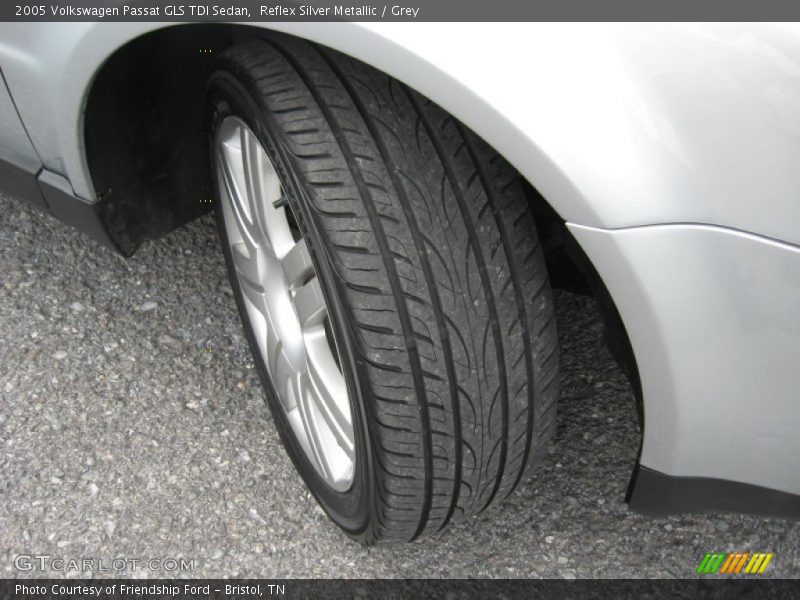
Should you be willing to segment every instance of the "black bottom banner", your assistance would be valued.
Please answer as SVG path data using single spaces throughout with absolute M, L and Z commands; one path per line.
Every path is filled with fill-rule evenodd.
M 715 578 L 687 580 L 363 580 L 293 580 L 287 579 L 219 580 L 114 579 L 14 580 L 0 580 L 0 598 L 20 600 L 77 600 L 81 599 L 160 600 L 164 599 L 185 600 L 254 600 L 260 598 L 379 598 L 383 600 L 441 598 L 453 599 L 490 598 L 519 599 L 554 597 L 561 599 L 650 598 L 702 598 L 706 599 L 753 598 L 796 598 L 800 596 L 800 580 L 736 580 Z

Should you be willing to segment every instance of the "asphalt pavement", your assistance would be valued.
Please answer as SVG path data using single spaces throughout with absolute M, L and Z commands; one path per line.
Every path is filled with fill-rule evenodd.
M 132 259 L 125 259 L 36 210 L 0 194 L 0 577 L 85 576 L 93 574 L 69 569 L 71 560 L 92 559 L 95 570 L 122 558 L 127 576 L 271 577 L 692 577 L 705 552 L 750 550 L 776 553 L 764 577 L 800 577 L 800 523 L 739 515 L 692 515 L 653 519 L 630 513 L 623 499 L 641 438 L 630 386 L 603 344 L 601 325 L 593 299 L 557 292 L 558 324 L 562 350 L 562 391 L 556 436 L 543 463 L 509 500 L 491 511 L 413 544 L 364 548 L 346 539 L 315 504 L 282 449 L 267 409 L 237 315 L 212 219 L 205 217 L 159 240 L 147 242 Z

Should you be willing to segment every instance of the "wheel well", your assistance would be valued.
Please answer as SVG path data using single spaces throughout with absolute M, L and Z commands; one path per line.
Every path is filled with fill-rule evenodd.
M 634 393 L 640 428 L 643 432 L 644 422 L 644 411 L 642 387 L 634 352 L 622 318 L 604 282 L 588 257 L 567 228 L 564 220 L 529 182 L 523 179 L 526 193 L 534 216 L 534 220 L 544 253 L 550 281 L 552 287 L 594 297 L 604 324 L 605 341 L 612 355 L 623 371 L 631 384 Z
M 147 33 L 122 46 L 102 65 L 91 86 L 84 115 L 86 158 L 102 216 L 111 237 L 124 253 L 131 255 L 144 239 L 159 237 L 208 211 L 213 194 L 203 119 L 205 86 L 216 54 L 249 37 L 264 36 L 264 29 L 228 24 L 174 25 Z M 620 316 L 605 286 L 590 262 L 564 225 L 564 221 L 532 184 L 526 181 L 526 190 L 544 250 L 551 281 L 554 287 L 596 296 L 606 327 L 606 337 L 613 354 L 627 374 L 640 400 L 641 390 L 634 355 Z
M 181 25 L 153 31 L 133 40 L 118 50 L 102 65 L 91 86 L 84 114 L 84 132 L 86 157 L 93 184 L 109 234 L 124 253 L 131 254 L 145 238 L 159 237 L 210 209 L 211 186 L 206 143 L 203 128 L 203 105 L 204 89 L 215 55 L 236 41 L 238 27 L 216 24 L 211 25 Z

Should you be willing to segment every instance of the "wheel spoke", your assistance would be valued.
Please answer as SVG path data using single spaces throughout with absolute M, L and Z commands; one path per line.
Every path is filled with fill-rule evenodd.
M 301 420 L 307 438 L 314 457 L 322 472 L 324 477 L 331 478 L 332 474 L 327 459 L 327 454 L 325 451 L 325 444 L 321 437 L 316 414 L 309 397 L 314 392 L 309 389 L 307 380 L 305 375 L 301 373 L 293 380 L 295 387 L 294 391 L 297 399 L 297 406 L 301 413 Z
M 334 435 L 338 444 L 352 461 L 354 457 L 354 443 L 351 413 L 345 384 L 341 373 L 332 356 L 326 335 L 323 330 L 306 335 L 307 357 L 307 366 L 311 390 L 311 396 L 323 418 Z
M 293 383 L 296 374 L 283 350 L 280 340 L 274 347 L 270 349 L 270 360 L 269 371 L 279 399 L 285 411 L 290 411 L 298 407 L 299 399 L 297 395 L 297 391 Z
M 271 238 L 265 211 L 268 210 L 267 203 L 271 201 L 268 193 L 266 179 L 271 167 L 267 158 L 254 135 L 245 128 L 241 128 L 240 135 L 241 155 L 246 192 L 247 208 L 252 220 L 253 226 L 258 232 L 260 238 L 271 244 Z
M 253 248 L 249 248 L 250 256 L 244 255 L 248 250 L 245 243 L 232 245 L 231 249 L 231 253 L 242 292 L 245 297 L 252 305 L 265 319 L 269 320 L 266 303 L 265 290 L 261 282 L 257 260 L 257 250 Z
M 248 248 L 244 242 L 239 244 L 232 244 L 232 255 L 235 267 L 240 277 L 246 279 L 254 286 L 262 287 L 262 277 L 258 262 L 258 250 L 252 248 Z
M 257 284 L 247 279 L 239 277 L 239 279 L 242 292 L 245 297 L 258 312 L 263 317 L 268 319 L 265 294 L 264 288 Z
M 266 359 L 268 369 L 270 373 L 274 372 L 276 367 L 278 354 L 282 348 L 282 342 L 275 327 L 268 315 L 266 321 L 266 330 L 264 338 L 264 348 L 262 354 Z
M 249 248 L 254 248 L 258 246 L 260 234 L 254 227 L 248 209 L 247 191 L 243 179 L 241 160 L 241 153 L 235 148 L 222 143 L 219 153 L 220 177 L 226 193 L 230 200 L 230 206 L 236 227 Z
M 307 245 L 305 240 L 300 239 L 282 259 L 282 266 L 288 283 L 292 288 L 303 284 L 313 273 L 313 267 Z
M 314 277 L 306 283 L 298 288 L 294 297 L 294 303 L 300 322 L 301 326 L 305 329 L 321 324 L 327 313 L 325 302 L 318 278 Z

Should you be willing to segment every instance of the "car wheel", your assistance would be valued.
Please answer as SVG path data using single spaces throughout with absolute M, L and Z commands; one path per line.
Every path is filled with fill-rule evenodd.
M 209 139 L 216 182 L 219 232 L 241 317 L 279 434 L 295 466 L 327 514 L 349 535 L 363 543 L 410 540 L 445 527 L 451 520 L 472 515 L 509 495 L 544 448 L 553 430 L 558 382 L 557 342 L 552 298 L 543 257 L 519 176 L 494 150 L 442 109 L 383 73 L 333 51 L 278 35 L 240 44 L 219 56 L 207 92 Z

